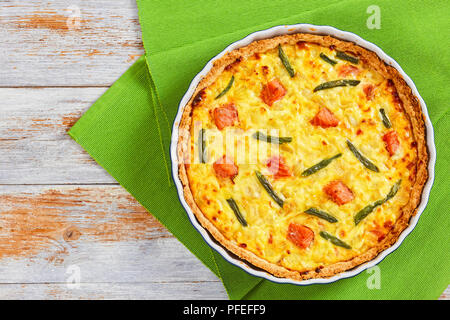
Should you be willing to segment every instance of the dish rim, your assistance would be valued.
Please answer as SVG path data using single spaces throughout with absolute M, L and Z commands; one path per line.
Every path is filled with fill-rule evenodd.
M 415 227 L 428 202 L 430 193 L 434 180 L 434 171 L 436 159 L 436 150 L 434 140 L 434 130 L 424 101 L 420 95 L 414 83 L 395 60 L 386 54 L 381 48 L 351 32 L 343 31 L 333 27 L 308 24 L 296 24 L 294 25 L 282 25 L 254 32 L 239 40 L 232 43 L 211 59 L 207 63 L 199 73 L 194 77 L 179 104 L 177 114 L 173 123 L 170 150 L 172 166 L 172 175 L 177 191 L 178 197 L 192 224 L 200 234 L 206 243 L 226 260 L 250 274 L 277 283 L 285 283 L 297 285 L 306 285 L 331 283 L 338 280 L 352 277 L 378 264 L 387 256 L 396 250 Z M 178 163 L 177 149 L 179 134 L 179 126 L 184 108 L 188 103 L 202 78 L 206 76 L 213 66 L 213 62 L 232 50 L 246 46 L 255 41 L 295 33 L 306 33 L 332 36 L 342 40 L 349 41 L 375 53 L 380 59 L 397 70 L 417 98 L 421 107 L 425 122 L 427 148 L 429 153 L 428 172 L 428 178 L 423 188 L 420 203 L 417 209 L 417 213 L 410 219 L 408 227 L 403 230 L 396 242 L 373 259 L 354 268 L 340 273 L 328 278 L 315 278 L 304 280 L 297 280 L 286 278 L 280 278 L 254 266 L 230 252 L 214 239 L 206 229 L 202 227 L 184 198 L 182 182 L 178 174 Z

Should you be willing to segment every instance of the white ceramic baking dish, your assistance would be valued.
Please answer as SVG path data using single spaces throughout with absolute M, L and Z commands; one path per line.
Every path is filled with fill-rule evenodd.
M 430 192 L 434 179 L 434 170 L 436 158 L 433 129 L 425 103 L 419 94 L 414 83 L 402 69 L 397 62 L 386 54 L 377 46 L 365 40 L 353 33 L 342 31 L 329 26 L 319 26 L 306 24 L 278 26 L 253 33 L 242 39 L 233 43 L 208 62 L 192 81 L 187 91 L 180 102 L 178 112 L 173 125 L 171 144 L 172 173 L 180 201 L 187 213 L 192 224 L 198 231 L 210 247 L 217 251 L 222 257 L 234 265 L 239 267 L 250 274 L 259 277 L 278 283 L 285 283 L 303 285 L 331 283 L 344 278 L 352 277 L 377 264 L 399 247 L 408 234 L 412 232 L 427 204 Z M 220 245 L 201 225 L 184 199 L 182 184 L 178 175 L 178 165 L 177 150 L 179 125 L 184 106 L 188 103 L 201 79 L 211 70 L 214 61 L 228 52 L 247 45 L 256 40 L 271 38 L 277 36 L 299 32 L 332 36 L 340 39 L 349 41 L 376 53 L 383 61 L 397 69 L 419 101 L 424 115 L 425 115 L 426 135 L 430 158 L 428 167 L 429 177 L 422 194 L 422 199 L 415 216 L 411 218 L 409 226 L 403 231 L 395 244 L 379 254 L 375 259 L 329 278 L 317 278 L 300 281 L 276 277 L 260 269 L 241 259 Z

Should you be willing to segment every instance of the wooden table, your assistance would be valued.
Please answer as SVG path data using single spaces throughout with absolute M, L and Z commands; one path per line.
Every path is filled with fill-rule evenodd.
M 226 299 L 227 295 L 220 281 L 123 189 L 78 145 L 65 133 L 91 105 L 144 52 L 142 44 L 135 0 L 25 1 L 16 0 L 0 2 L 0 233 L 0 299 L 113 299 L 117 298 L 148 299 Z M 450 297 L 448 288 L 440 298 Z

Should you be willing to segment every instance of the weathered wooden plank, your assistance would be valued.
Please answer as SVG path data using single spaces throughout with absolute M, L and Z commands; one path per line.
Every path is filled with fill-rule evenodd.
M 69 276 L 66 272 L 74 267 L 79 268 L 82 282 L 120 283 L 133 282 L 201 282 L 218 280 L 212 273 L 122 188 L 117 186 L 0 186 L 0 283 L 65 283 Z
M 174 282 L 165 282 L 161 283 L 157 282 L 121 283 L 81 283 L 79 288 L 68 288 L 66 284 L 0 284 L 0 299 L 96 299 L 173 299 L 177 300 L 196 299 L 227 299 L 227 296 L 220 281 L 206 282 L 187 282 L 182 283 Z
M 12 0 L 0 4 L 0 52 L 1 58 L 0 79 L 0 87 L 35 86 L 109 86 L 144 52 L 142 44 L 140 28 L 135 0 L 57 1 L 46 1 L 34 0 L 26 1 Z
M 78 119 L 106 89 L 102 88 L 30 88 L 26 89 L 4 88 L 0 90 L 2 101 L 0 111 L 0 184 L 52 184 L 75 183 L 115 183 L 114 179 L 99 166 L 95 162 L 83 149 L 68 136 L 67 132 Z

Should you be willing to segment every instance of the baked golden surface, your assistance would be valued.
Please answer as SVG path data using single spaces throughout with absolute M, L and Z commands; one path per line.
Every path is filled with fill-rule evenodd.
M 374 258 L 381 251 L 392 245 L 415 212 L 426 178 L 427 155 L 423 119 L 417 99 L 395 69 L 384 64 L 375 54 L 353 44 L 329 37 L 297 34 L 254 42 L 248 46 L 231 52 L 215 62 L 213 69 L 201 82 L 183 114 L 180 131 L 184 130 L 189 134 L 179 135 L 178 156 L 185 161 L 180 167 L 180 177 L 184 185 L 185 198 L 202 225 L 226 248 L 249 262 L 278 276 L 300 280 L 315 277 L 328 277 Z

